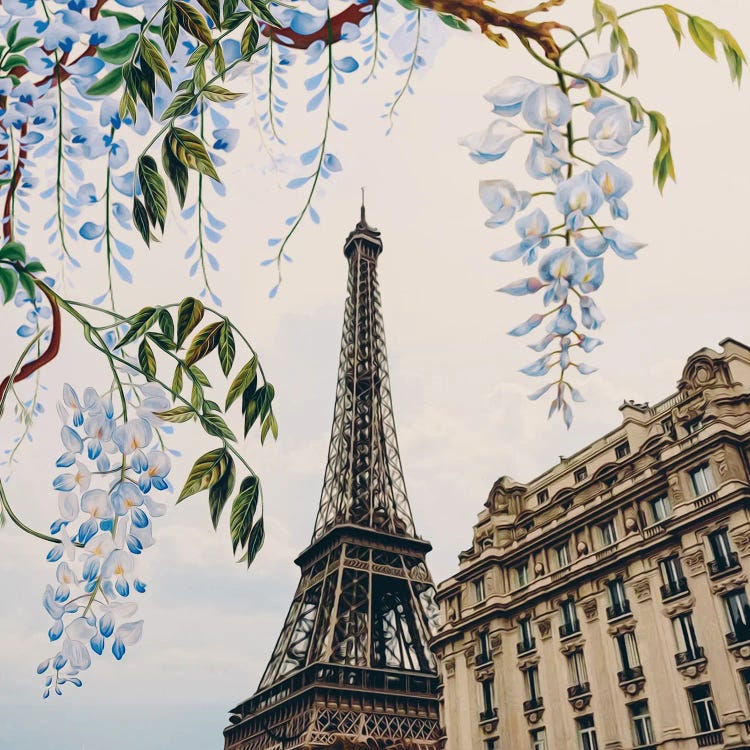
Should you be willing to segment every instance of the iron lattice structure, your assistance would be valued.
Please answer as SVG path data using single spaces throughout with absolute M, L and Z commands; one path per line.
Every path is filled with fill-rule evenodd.
M 225 750 L 286 750 L 331 747 L 403 748 L 433 750 L 440 746 L 436 666 L 428 645 L 437 620 L 434 586 L 424 560 L 431 546 L 416 535 L 404 483 L 393 414 L 376 264 L 383 247 L 379 232 L 367 224 L 363 208 L 361 219 L 345 242 L 344 253 L 350 265 L 332 433 L 321 499 L 311 543 L 296 559 L 302 575 L 280 635 L 255 695 L 234 709 L 225 733 Z

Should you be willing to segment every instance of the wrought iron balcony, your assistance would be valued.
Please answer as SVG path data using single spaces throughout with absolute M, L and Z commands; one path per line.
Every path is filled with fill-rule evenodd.
M 484 722 L 491 721 L 497 718 L 497 707 L 492 707 L 494 708 L 484 710 L 480 714 L 480 722 Z
M 517 643 L 517 653 L 520 655 L 532 651 L 536 649 L 536 642 L 534 637 L 530 637 L 530 638 Z
M 475 661 L 476 666 L 482 666 L 492 662 L 492 657 L 490 653 L 480 652 L 476 657 L 476 663 Z
M 570 686 L 567 689 L 568 698 L 570 699 L 575 698 L 579 696 L 589 694 L 590 692 L 590 684 L 591 683 L 587 682 L 582 683 Z
M 727 556 L 723 556 L 715 559 L 708 562 L 708 567 L 710 578 L 716 578 L 732 571 L 736 570 L 740 567 L 738 555 L 736 552 L 730 552 Z
M 607 619 L 611 620 L 629 613 L 631 610 L 629 600 L 625 599 L 606 608 Z
M 621 684 L 644 678 L 643 667 L 639 665 L 628 668 L 618 672 L 618 682 Z
M 527 700 L 523 702 L 523 710 L 527 713 L 534 710 L 542 708 L 544 704 L 542 697 L 536 697 Z
M 689 593 L 689 590 L 685 576 L 680 576 L 680 577 L 665 584 L 660 587 L 662 601 Z
M 684 652 L 675 653 L 675 661 L 677 666 L 682 666 L 689 663 L 703 659 L 705 656 L 703 647 L 698 646 L 693 649 L 690 649 Z
M 578 620 L 575 620 L 570 622 L 566 622 L 559 626 L 559 630 L 560 638 L 566 638 L 580 632 L 580 624 Z
M 698 747 L 707 747 L 723 744 L 723 732 L 720 730 L 697 734 L 696 739 Z
M 750 641 L 750 626 L 742 623 L 736 623 L 733 630 L 726 634 L 725 639 L 729 647 Z

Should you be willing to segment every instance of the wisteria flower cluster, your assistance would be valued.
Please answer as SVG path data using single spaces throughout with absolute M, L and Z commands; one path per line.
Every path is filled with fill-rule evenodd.
M 525 165 L 528 189 L 520 189 L 508 179 L 481 180 L 478 194 L 489 214 L 486 226 L 493 229 L 513 222 L 519 241 L 490 255 L 493 261 L 518 262 L 535 269 L 536 273 L 503 286 L 499 291 L 516 296 L 540 294 L 545 311 L 537 312 L 508 332 L 512 336 L 523 336 L 541 328 L 545 334 L 529 348 L 542 355 L 520 371 L 537 379 L 555 373 L 552 379 L 529 396 L 533 401 L 552 391 L 549 416 L 559 411 L 569 428 L 573 418 L 571 403 L 585 400 L 571 381 L 571 374 L 590 375 L 596 369 L 581 359 L 603 343 L 597 335 L 606 319 L 593 297 L 605 279 L 605 260 L 612 256 L 631 261 L 645 245 L 624 232 L 621 224 L 630 217 L 625 197 L 634 185 L 631 175 L 616 164 L 648 122 L 651 140 L 660 134 L 660 147 L 654 165 L 654 178 L 661 190 L 668 176 L 674 178 L 669 132 L 662 113 L 646 110 L 635 97 L 626 97 L 611 87 L 622 66 L 625 78 L 637 68 L 637 58 L 617 18 L 605 3 L 595 3 L 595 13 L 607 13 L 613 28 L 613 51 L 592 55 L 578 37 L 587 57 L 579 72 L 567 71 L 558 60 L 549 61 L 534 55 L 555 75 L 555 82 L 540 82 L 512 75 L 484 95 L 497 117 L 486 129 L 459 139 L 475 163 L 486 164 L 501 160 L 518 142 L 527 146 Z M 666 16 L 679 39 L 683 36 L 676 10 L 667 5 Z M 734 48 L 723 30 L 703 25 L 727 47 Z M 740 77 L 743 62 L 739 51 L 736 67 L 727 53 L 733 77 Z M 692 35 L 696 24 L 708 23 L 690 16 Z
M 152 422 L 162 423 L 153 412 L 164 411 L 171 405 L 161 389 L 147 384 L 140 388 L 141 400 L 137 416 L 126 421 L 114 411 L 111 393 L 100 395 L 91 387 L 85 389 L 82 400 L 71 386 L 66 383 L 59 411 L 63 421 L 61 439 L 64 450 L 55 463 L 63 471 L 52 482 L 58 494 L 59 518 L 51 524 L 50 531 L 61 538 L 47 553 L 47 560 L 55 566 L 56 586 L 47 585 L 42 602 L 53 623 L 48 632 L 50 641 L 59 646 L 59 651 L 39 665 L 38 672 L 45 675 L 44 698 L 53 690 L 60 695 L 63 684 L 81 685 L 80 673 L 91 667 L 92 659 L 109 649 L 117 660 L 122 659 L 128 647 L 140 639 L 144 621 L 135 619 L 138 608 L 132 596 L 146 591 L 146 585 L 135 572 L 140 555 L 154 544 L 153 520 L 166 514 L 166 505 L 156 500 L 153 495 L 171 488 L 167 477 L 171 468 L 170 456 L 162 450 Z

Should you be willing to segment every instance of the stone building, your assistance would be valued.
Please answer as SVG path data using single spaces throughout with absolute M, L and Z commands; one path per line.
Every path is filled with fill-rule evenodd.
M 633 747 L 690 750 L 697 747 L 750 748 L 750 612 L 747 590 L 750 561 L 750 348 L 727 338 L 720 353 L 705 348 L 689 357 L 675 393 L 655 404 L 623 403 L 622 425 L 526 484 L 502 476 L 494 485 L 476 523 L 471 548 L 459 555 L 459 571 L 438 587 L 443 626 L 431 644 L 440 661 L 443 729 L 449 750 L 628 750 Z

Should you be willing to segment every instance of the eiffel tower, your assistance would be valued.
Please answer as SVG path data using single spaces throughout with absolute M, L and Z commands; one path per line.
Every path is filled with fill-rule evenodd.
M 320 504 L 311 543 L 294 561 L 301 567 L 301 578 L 280 635 L 256 693 L 231 711 L 230 726 L 225 729 L 225 750 L 286 750 L 337 747 L 346 748 L 436 750 L 440 742 L 436 664 L 427 644 L 437 622 L 434 586 L 424 560 L 432 545 L 416 535 L 404 482 L 395 429 L 377 277 L 377 260 L 383 249 L 379 231 L 367 225 L 363 204 L 360 220 L 345 242 L 344 253 L 350 266 L 332 432 Z

